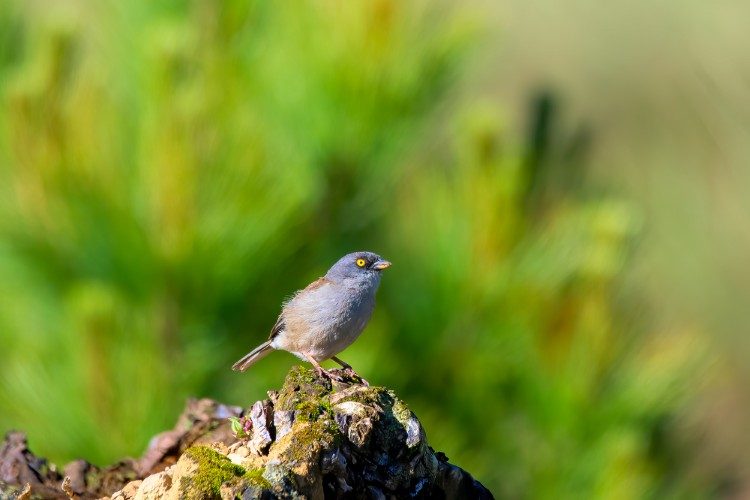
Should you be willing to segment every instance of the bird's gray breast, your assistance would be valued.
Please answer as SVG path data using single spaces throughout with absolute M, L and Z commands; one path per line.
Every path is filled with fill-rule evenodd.
M 375 296 L 379 283 L 379 275 L 357 279 L 350 279 L 338 281 L 327 280 L 299 292 L 285 304 L 282 313 L 283 328 L 271 343 L 274 348 L 287 350 L 300 356 L 309 355 L 319 361 L 324 360 L 336 355 L 355 341 L 365 327 L 371 316 L 375 305 Z
M 372 314 L 375 303 L 375 295 L 374 290 L 361 290 L 352 294 L 351 300 L 346 301 L 342 305 L 337 327 L 344 336 L 349 335 L 358 335 L 364 329 Z
M 358 338 L 370 319 L 375 305 L 375 294 L 379 281 L 367 282 L 358 281 L 338 283 L 321 290 L 317 297 L 315 311 L 311 315 L 310 320 L 309 342 L 311 354 L 317 359 L 327 359 L 342 351 Z

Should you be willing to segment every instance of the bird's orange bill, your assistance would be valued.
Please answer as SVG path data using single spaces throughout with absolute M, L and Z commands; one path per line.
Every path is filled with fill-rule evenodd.
M 378 270 L 382 270 L 387 268 L 391 266 L 391 262 L 382 260 L 377 262 L 373 265 L 374 269 Z

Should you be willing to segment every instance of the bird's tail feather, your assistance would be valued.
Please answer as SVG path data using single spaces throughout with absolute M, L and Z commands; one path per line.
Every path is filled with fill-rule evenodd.
M 237 361 L 232 367 L 233 370 L 243 372 L 256 362 L 264 357 L 272 351 L 271 340 L 269 340 L 260 345 Z

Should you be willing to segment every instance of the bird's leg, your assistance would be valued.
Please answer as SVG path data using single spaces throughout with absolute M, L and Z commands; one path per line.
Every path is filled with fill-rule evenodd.
M 349 369 L 353 371 L 352 366 L 335 356 L 332 356 L 331 359 L 340 365 L 345 369 Z
M 333 374 L 324 369 L 314 358 L 307 354 L 303 353 L 307 359 L 314 367 L 319 376 L 327 378 L 333 380 L 342 381 L 342 379 L 339 375 Z
M 319 376 L 323 377 L 327 377 L 328 375 L 327 371 L 312 357 L 309 355 L 305 353 L 303 353 L 307 360 L 312 364 Z
M 340 365 L 341 365 L 345 373 L 360 380 L 365 386 L 369 386 L 369 382 L 362 377 L 347 363 L 335 356 L 332 356 L 331 359 Z

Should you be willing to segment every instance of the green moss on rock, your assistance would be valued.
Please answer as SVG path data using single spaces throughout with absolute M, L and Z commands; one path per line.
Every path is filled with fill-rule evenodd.
M 314 421 L 325 415 L 328 416 L 332 415 L 332 407 L 327 398 L 324 397 L 317 400 L 313 398 L 302 401 L 295 407 L 295 416 L 297 420 L 304 421 Z
M 275 405 L 275 409 L 286 411 L 297 411 L 301 405 L 304 412 L 313 408 L 305 403 L 310 402 L 314 405 L 331 393 L 332 387 L 330 380 L 318 377 L 314 370 L 299 366 L 295 366 L 290 371 L 286 378 Z
M 271 484 L 263 475 L 266 469 L 260 468 L 256 469 L 249 469 L 242 477 L 242 479 L 252 486 L 256 486 L 262 488 L 270 488 Z
M 349 401 L 360 403 L 367 406 L 377 405 L 378 407 L 391 406 L 394 398 L 391 392 L 381 387 L 373 386 L 353 386 L 338 393 L 331 399 L 334 404 Z
M 404 402 L 399 399 L 395 398 L 393 406 L 392 411 L 395 417 L 402 425 L 406 425 L 407 422 L 413 417 L 412 413 Z
M 184 455 L 197 464 L 198 469 L 192 476 L 183 478 L 180 484 L 180 493 L 183 498 L 209 499 L 220 498 L 220 488 L 223 483 L 233 480 L 246 474 L 245 468 L 233 463 L 226 457 L 212 449 L 205 446 L 194 446 L 185 451 Z
M 340 430 L 333 419 L 326 418 L 313 421 L 296 421 L 292 432 L 283 438 L 279 448 L 283 462 L 294 464 L 306 462 L 319 453 L 321 449 L 330 449 L 338 444 L 341 437 Z

